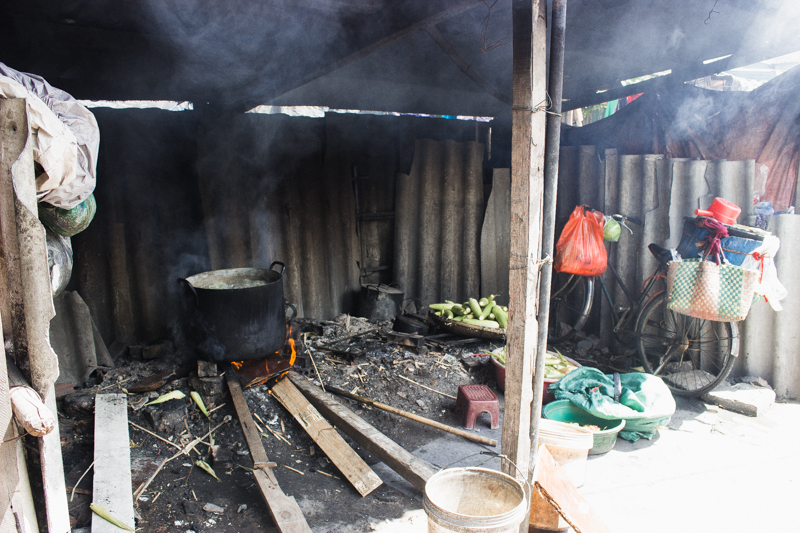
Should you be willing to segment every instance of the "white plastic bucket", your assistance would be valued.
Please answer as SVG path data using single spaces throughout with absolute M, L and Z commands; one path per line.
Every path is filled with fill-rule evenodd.
M 594 435 L 591 430 L 574 425 L 546 419 L 540 419 L 539 434 L 539 444 L 545 444 L 552 455 L 557 467 L 562 470 L 576 487 L 582 486 L 585 482 L 588 451 L 593 447 Z
M 423 506 L 428 518 L 428 533 L 456 532 L 489 533 L 518 532 L 522 521 L 527 518 L 527 503 L 525 491 L 521 483 L 507 474 L 487 469 L 471 468 L 453 468 L 440 471 L 429 479 L 425 486 Z

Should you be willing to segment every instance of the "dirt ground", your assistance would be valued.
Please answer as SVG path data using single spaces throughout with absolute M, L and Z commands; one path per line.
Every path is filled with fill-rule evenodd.
M 129 395 L 132 490 L 151 477 L 165 457 L 172 457 L 188 442 L 207 433 L 211 427 L 226 422 L 192 452 L 168 461 L 136 503 L 137 528 L 156 533 L 216 531 L 224 532 L 277 531 L 252 475 L 253 462 L 226 386 L 220 395 L 203 398 L 211 414 L 208 420 L 190 398 L 190 376 L 172 380 L 155 392 Z M 379 328 L 386 333 L 390 324 L 372 324 L 363 319 L 343 316 L 334 321 L 306 324 L 305 342 L 317 367 L 295 368 L 310 378 L 390 405 L 459 428 L 461 415 L 455 412 L 455 397 L 459 384 L 486 384 L 497 392 L 494 369 L 485 354 L 499 344 L 487 342 L 450 346 L 428 343 L 428 353 L 416 353 L 410 348 L 388 343 L 373 332 L 334 347 L 338 352 L 323 349 L 335 339 L 345 338 Z M 270 395 L 268 384 L 247 388 L 244 392 L 249 407 L 263 431 L 262 441 L 270 460 L 278 464 L 274 471 L 283 492 L 295 498 L 312 530 L 323 533 L 371 531 L 376 523 L 401 517 L 409 509 L 418 509 L 421 503 L 385 483 L 365 497 L 361 497 L 286 410 Z M 100 374 L 94 387 L 61 398 L 59 408 L 67 487 L 78 487 L 69 507 L 75 528 L 87 527 L 90 520 L 91 471 L 77 484 L 92 460 L 94 434 L 93 401 L 95 393 L 119 392 L 157 371 L 195 362 L 192 352 L 169 353 L 153 361 L 132 361 Z M 337 396 L 342 403 L 410 452 L 444 434 L 440 430 Z M 142 408 L 144 402 L 173 390 L 181 390 L 187 397 Z M 345 440 L 372 466 L 379 461 L 345 436 Z M 193 463 L 200 459 L 211 465 L 219 481 Z M 481 416 L 475 430 L 488 429 L 488 414 Z M 581 357 L 570 343 L 566 354 L 576 359 Z M 582 356 L 602 359 L 603 353 L 596 351 Z M 213 455 L 209 443 L 219 447 Z

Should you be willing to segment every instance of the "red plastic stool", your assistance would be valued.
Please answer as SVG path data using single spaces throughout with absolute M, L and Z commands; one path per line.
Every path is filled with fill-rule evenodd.
M 461 385 L 458 389 L 456 404 L 456 411 L 463 411 L 463 427 L 466 429 L 474 429 L 476 420 L 480 413 L 489 413 L 491 418 L 491 429 L 495 429 L 499 427 L 499 403 L 498 399 L 491 389 L 485 385 Z

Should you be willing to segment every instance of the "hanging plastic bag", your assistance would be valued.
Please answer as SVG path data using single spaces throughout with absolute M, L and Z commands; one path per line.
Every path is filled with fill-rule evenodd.
M 605 216 L 605 222 L 603 236 L 605 241 L 612 242 L 618 242 L 621 234 L 621 224 L 609 216 Z
M 605 272 L 607 265 L 607 252 L 603 242 L 604 234 L 604 218 L 603 214 L 586 206 L 577 206 L 573 211 L 561 234 L 556 247 L 554 268 L 559 272 L 575 274 L 585 276 L 599 276 Z

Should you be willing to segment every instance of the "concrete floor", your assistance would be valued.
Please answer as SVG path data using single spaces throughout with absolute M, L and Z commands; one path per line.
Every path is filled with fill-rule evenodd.
M 605 455 L 592 458 L 587 465 L 587 481 L 580 491 L 614 532 L 674 533 L 678 531 L 721 532 L 800 531 L 797 515 L 800 510 L 800 403 L 776 403 L 756 419 L 740 415 L 700 402 L 677 399 L 678 409 L 667 429 L 663 430 L 651 441 L 632 443 L 618 439 L 615 449 Z
M 614 533 L 649 533 L 704 532 L 749 533 L 763 531 L 800 531 L 797 515 L 800 510 L 800 402 L 776 403 L 757 418 L 747 417 L 696 401 L 677 398 L 678 408 L 667 428 L 661 429 L 654 439 L 633 443 L 618 439 L 615 449 L 603 455 L 590 457 L 586 467 L 586 482 L 579 490 Z M 475 465 L 497 468 L 497 460 L 475 454 L 486 448 L 447 434 L 417 449 L 414 454 L 440 467 Z M 401 519 L 373 523 L 373 530 L 387 533 L 420 532 L 428 531 L 420 493 L 379 463 L 375 469 L 380 476 L 395 488 L 417 496 L 418 508 L 409 510 Z M 501 430 L 489 430 L 484 422 L 481 433 L 498 438 Z

